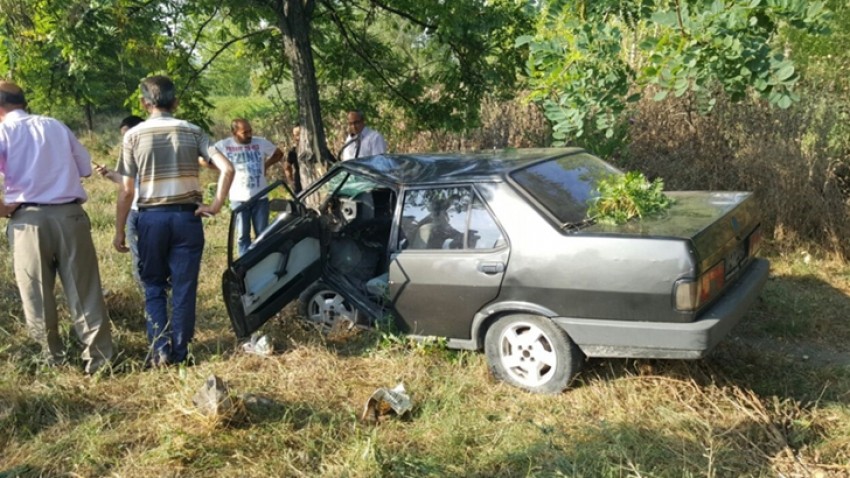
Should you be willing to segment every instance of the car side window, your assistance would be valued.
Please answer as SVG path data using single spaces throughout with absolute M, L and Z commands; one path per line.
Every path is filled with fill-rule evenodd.
M 505 240 L 500 229 L 496 223 L 495 220 L 479 198 L 475 197 L 470 211 L 469 230 L 467 236 L 466 247 L 469 249 L 491 249 L 500 247 L 506 244 Z
M 413 250 L 452 249 L 490 249 L 504 243 L 501 232 L 492 217 L 470 187 L 451 187 L 447 188 L 423 189 L 407 191 L 404 200 L 399 248 Z

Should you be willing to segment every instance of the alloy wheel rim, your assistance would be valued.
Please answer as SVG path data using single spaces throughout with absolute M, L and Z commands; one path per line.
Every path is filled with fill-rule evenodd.
M 339 293 L 329 290 L 322 290 L 312 295 L 309 302 L 308 309 L 308 319 L 312 322 L 319 324 L 325 327 L 331 328 L 338 321 L 345 320 L 354 323 L 355 319 L 355 311 L 345 300 Z
M 503 367 L 513 380 L 527 387 L 536 387 L 542 385 L 551 380 L 557 368 L 558 358 L 551 341 L 544 331 L 534 324 L 523 322 L 518 322 L 512 324 L 501 333 L 499 340 L 500 359 Z

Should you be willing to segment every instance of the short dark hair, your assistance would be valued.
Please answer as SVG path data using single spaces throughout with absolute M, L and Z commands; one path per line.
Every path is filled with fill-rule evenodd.
M 27 102 L 23 91 L 19 86 L 12 82 L 6 81 L 0 81 L 0 107 L 14 106 L 27 107 Z
M 144 121 L 144 119 L 135 115 L 131 115 L 124 118 L 119 125 L 119 129 L 126 127 L 129 129 L 134 127 Z
M 234 134 L 239 124 L 244 124 L 248 125 L 250 124 L 246 119 L 242 118 L 236 118 L 231 121 L 231 126 L 230 126 L 232 134 L 233 132 Z
M 174 83 L 170 78 L 160 75 L 145 78 L 140 85 L 140 89 L 144 102 L 151 106 L 162 109 L 171 110 L 174 106 L 176 102 L 176 91 Z

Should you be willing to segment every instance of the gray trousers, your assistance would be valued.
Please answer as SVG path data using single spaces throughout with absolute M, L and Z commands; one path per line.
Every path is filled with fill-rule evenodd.
M 62 283 L 76 333 L 84 347 L 82 357 L 86 362 L 86 371 L 92 373 L 109 361 L 113 353 L 110 326 L 102 291 L 97 259 L 91 235 L 91 224 L 81 205 L 75 204 L 21 207 L 14 213 L 7 226 L 7 236 L 13 252 L 14 272 L 21 297 L 28 330 L 32 338 L 40 343 L 48 359 L 57 362 L 64 361 L 64 349 L 59 334 L 55 286 L 57 271 Z

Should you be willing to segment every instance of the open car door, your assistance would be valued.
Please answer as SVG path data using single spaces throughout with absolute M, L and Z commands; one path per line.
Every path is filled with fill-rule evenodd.
M 236 215 L 279 186 L 289 189 L 282 181 L 277 181 L 239 207 L 232 211 L 228 239 L 228 264 L 223 276 L 223 294 L 227 310 L 237 337 L 247 338 L 321 276 L 324 262 L 323 232 L 320 220 L 316 215 L 307 213 L 305 208 L 296 200 L 282 202 L 286 207 L 252 244 L 243 256 L 234 259 Z M 275 202 L 281 205 L 281 200 L 271 199 L 273 211 Z

